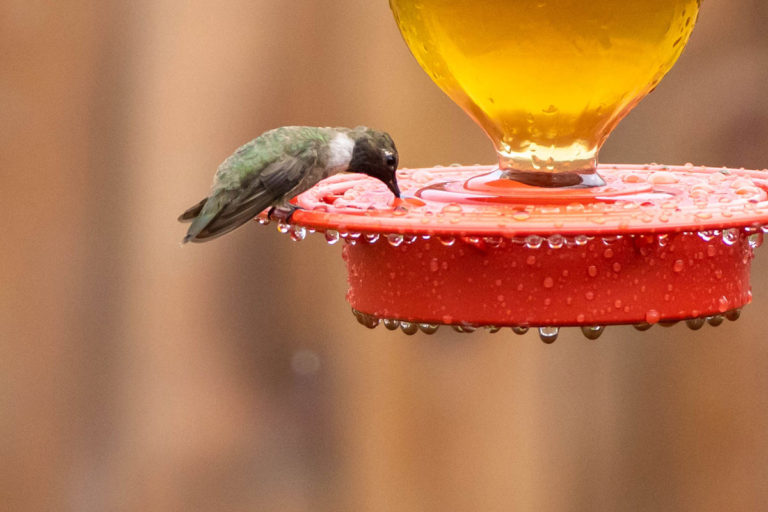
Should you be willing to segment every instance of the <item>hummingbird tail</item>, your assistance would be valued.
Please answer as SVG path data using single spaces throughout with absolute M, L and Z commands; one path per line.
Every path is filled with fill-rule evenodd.
M 233 230 L 243 224 L 251 220 L 273 203 L 273 197 L 262 188 L 251 195 L 243 195 L 231 192 L 226 192 L 214 195 L 184 213 L 179 219 L 185 218 L 187 214 L 191 216 L 193 211 L 200 206 L 197 214 L 182 243 L 192 242 L 196 243 L 209 241 Z

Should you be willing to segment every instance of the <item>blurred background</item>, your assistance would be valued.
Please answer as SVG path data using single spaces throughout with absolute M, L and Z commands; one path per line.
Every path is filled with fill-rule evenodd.
M 762 319 L 768 315 L 768 253 L 759 251 L 753 272 L 754 301 L 739 321 L 693 333 L 681 325 L 640 333 L 629 327 L 609 328 L 597 343 L 567 329 L 551 347 L 534 335 L 439 333 L 411 336 L 359 327 L 345 302 L 345 271 L 338 247 L 327 247 L 318 235 L 298 244 L 254 223 L 210 244 L 180 247 L 184 230 L 176 215 L 205 195 L 217 164 L 238 145 L 277 125 L 368 125 L 388 130 L 398 143 L 403 167 L 492 162 L 495 155 L 483 134 L 427 79 L 401 40 L 385 0 L 200 1 L 0 0 L 0 197 L 7 221 L 0 247 L 0 510 L 122 511 L 126 510 L 401 511 L 762 510 L 768 502 L 768 348 Z M 763 0 L 706 0 L 690 44 L 666 81 L 621 124 L 600 154 L 603 162 L 700 164 L 768 168 L 768 4 Z

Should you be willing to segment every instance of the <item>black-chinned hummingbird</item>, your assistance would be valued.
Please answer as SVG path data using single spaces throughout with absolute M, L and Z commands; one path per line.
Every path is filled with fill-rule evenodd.
M 392 139 L 387 133 L 363 127 L 343 128 L 288 126 L 270 130 L 239 148 L 220 165 L 215 175 L 210 195 L 183 213 L 178 220 L 192 223 L 183 242 L 206 242 L 222 235 L 244 224 L 269 207 L 288 218 L 297 207 L 288 203 L 291 199 L 310 188 L 323 179 L 341 172 L 362 173 L 381 180 L 398 199 L 400 192 L 396 178 L 398 154 Z

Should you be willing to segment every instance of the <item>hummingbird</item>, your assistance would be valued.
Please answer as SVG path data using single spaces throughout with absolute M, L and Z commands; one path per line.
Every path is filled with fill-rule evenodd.
M 290 200 L 329 176 L 342 172 L 362 173 L 382 181 L 396 197 L 401 197 L 396 177 L 398 154 L 393 140 L 389 134 L 362 126 L 356 128 L 289 126 L 270 130 L 240 147 L 219 166 L 215 175 L 210 195 L 188 209 L 177 219 L 181 222 L 193 222 L 182 242 L 205 242 L 221 236 L 247 222 L 269 207 L 268 215 L 288 220 L 298 207 L 290 204 Z

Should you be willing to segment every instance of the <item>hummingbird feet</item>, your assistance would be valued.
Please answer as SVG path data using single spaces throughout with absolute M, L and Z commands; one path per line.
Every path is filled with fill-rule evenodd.
M 289 223 L 293 215 L 297 210 L 301 210 L 302 208 L 298 206 L 292 205 L 285 206 L 274 206 L 270 208 L 267 214 L 267 219 L 281 221 L 285 223 Z

